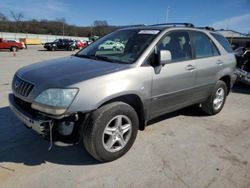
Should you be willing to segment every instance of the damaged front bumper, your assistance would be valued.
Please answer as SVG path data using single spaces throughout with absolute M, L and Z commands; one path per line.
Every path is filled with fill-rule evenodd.
M 9 105 L 11 109 L 14 113 L 27 127 L 32 129 L 38 133 L 39 134 L 43 136 L 47 135 L 47 134 L 49 131 L 50 126 L 53 126 L 53 121 L 52 119 L 40 118 L 33 117 L 32 115 L 28 113 L 18 106 L 14 99 L 14 95 L 13 94 L 9 94 Z
M 26 102 L 17 97 L 16 98 L 13 94 L 9 94 L 9 106 L 13 112 L 26 126 L 27 127 L 32 129 L 36 132 L 44 137 L 50 139 L 50 145 L 49 150 L 51 149 L 53 142 L 52 134 L 57 133 L 62 136 L 68 136 L 72 135 L 73 142 L 79 143 L 82 138 L 83 127 L 86 123 L 89 116 L 90 112 L 82 113 L 76 113 L 66 114 L 58 116 L 47 115 L 41 112 L 36 110 L 31 107 L 31 103 Z
M 13 94 L 9 94 L 9 105 L 11 109 L 14 113 L 25 125 L 27 127 L 32 129 L 36 132 L 44 137 L 49 136 L 50 144 L 48 150 L 51 150 L 53 145 L 52 130 L 54 123 L 55 122 L 51 119 L 48 119 L 36 118 L 31 115 L 18 106 L 18 105 L 15 101 L 14 96 Z

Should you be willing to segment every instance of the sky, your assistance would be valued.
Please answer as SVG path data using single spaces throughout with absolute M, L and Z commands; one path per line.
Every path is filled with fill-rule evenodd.
M 211 26 L 217 29 L 229 29 L 244 33 L 250 33 L 250 0 L 125 0 L 121 1 L 117 0 L 48 0 L 0 0 L 0 12 L 11 18 L 10 10 L 18 13 L 22 12 L 24 16 L 24 20 L 35 19 L 41 20 L 42 19 L 56 19 L 65 18 L 67 23 L 80 26 L 90 26 L 96 20 L 106 20 L 111 25 L 120 25 L 147 24 L 151 24 L 171 22 L 187 22 L 192 23 L 196 26 Z

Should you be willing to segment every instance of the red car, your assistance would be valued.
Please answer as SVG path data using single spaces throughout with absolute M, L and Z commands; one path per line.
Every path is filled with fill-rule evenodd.
M 17 51 L 18 49 L 22 49 L 23 47 L 22 43 L 14 41 L 9 41 L 5 40 L 2 38 L 0 38 L 0 49 L 9 49 L 11 51 Z
M 87 46 L 87 42 L 85 40 L 84 42 L 79 40 L 74 41 L 76 42 L 76 48 L 79 49 L 85 48 Z

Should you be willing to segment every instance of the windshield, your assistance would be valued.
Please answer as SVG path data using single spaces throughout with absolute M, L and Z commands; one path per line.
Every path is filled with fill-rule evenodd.
M 135 29 L 133 30 L 123 30 L 114 32 L 98 40 L 89 46 L 85 48 L 76 54 L 76 56 L 81 57 L 97 59 L 110 62 L 131 64 L 135 62 L 156 36 L 160 32 L 157 30 L 141 30 Z

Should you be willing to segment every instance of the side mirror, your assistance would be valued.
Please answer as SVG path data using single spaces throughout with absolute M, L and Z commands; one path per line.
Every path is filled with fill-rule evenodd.
M 171 52 L 168 50 L 160 50 L 159 53 L 159 63 L 160 65 L 164 65 L 171 62 L 172 58 Z

